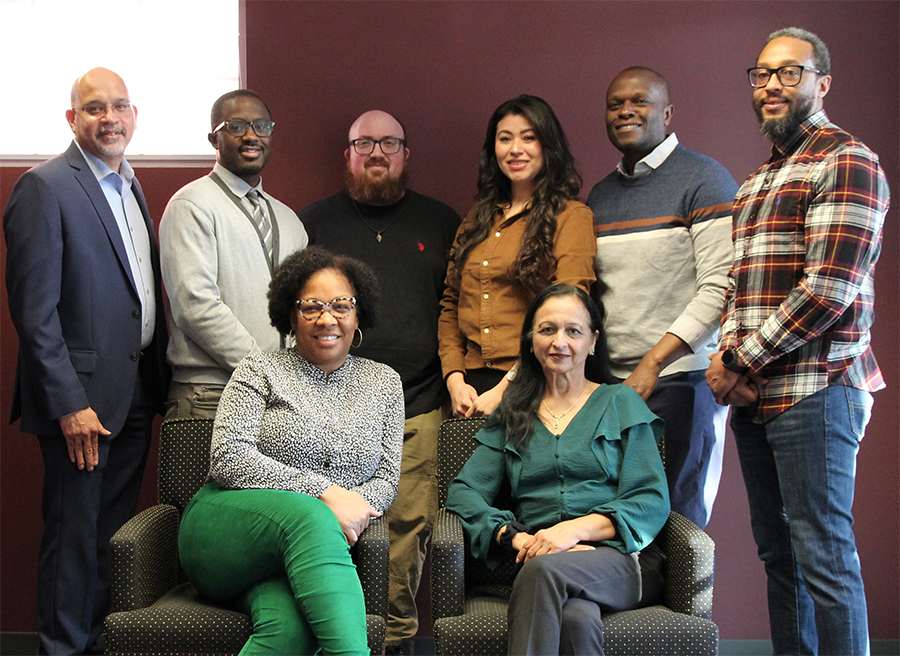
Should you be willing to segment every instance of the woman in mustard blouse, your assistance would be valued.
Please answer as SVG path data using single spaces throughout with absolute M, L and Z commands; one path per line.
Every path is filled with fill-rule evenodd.
M 450 487 L 445 508 L 460 517 L 473 555 L 494 568 L 505 561 L 519 563 L 509 602 L 508 654 L 603 654 L 603 614 L 657 603 L 662 591 L 662 556 L 651 544 L 669 515 L 668 487 L 658 448 L 663 423 L 632 388 L 612 382 L 602 328 L 602 313 L 586 292 L 568 285 L 556 285 L 539 292 L 528 310 L 521 338 L 520 371 L 503 396 L 500 406 L 476 436 L 477 448 Z M 497 500 L 506 488 L 512 501 L 507 507 Z
M 525 95 L 502 103 L 491 116 L 480 158 L 476 203 L 460 226 L 451 252 L 439 326 L 439 347 L 443 371 L 455 416 L 489 415 L 497 406 L 517 360 L 519 335 L 526 308 L 534 295 L 548 284 L 567 283 L 588 291 L 594 280 L 596 245 L 593 214 L 589 208 L 576 200 L 582 184 L 564 132 L 551 107 L 540 97 Z

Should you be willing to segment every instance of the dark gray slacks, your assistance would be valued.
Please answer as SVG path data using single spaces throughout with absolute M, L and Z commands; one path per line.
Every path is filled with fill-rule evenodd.
M 643 578 L 638 554 L 624 554 L 611 547 L 598 547 L 597 550 L 543 555 L 531 560 L 522 567 L 514 582 L 508 610 L 509 633 L 508 650 L 509 655 L 543 656 L 549 654 L 574 655 L 603 654 L 602 613 L 626 610 L 654 603 L 662 593 L 661 558 L 654 552 L 645 552 Z
M 145 402 L 144 387 L 139 376 L 136 382 L 128 417 L 119 434 L 98 438 L 99 464 L 93 471 L 79 470 L 69 459 L 65 438 L 61 435 L 38 436 L 44 463 L 42 511 L 45 526 L 40 548 L 38 570 L 38 618 L 39 654 L 69 654 L 98 653 L 96 644 L 110 605 L 109 542 L 115 532 L 134 514 L 138 501 L 147 454 L 150 446 L 153 412 Z

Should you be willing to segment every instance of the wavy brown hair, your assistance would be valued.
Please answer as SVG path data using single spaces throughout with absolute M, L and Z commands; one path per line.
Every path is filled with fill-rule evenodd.
M 510 115 L 522 116 L 529 121 L 542 148 L 544 165 L 536 178 L 525 230 L 517 257 L 510 270 L 511 277 L 534 294 L 549 283 L 556 270 L 557 261 L 553 254 L 553 240 L 557 226 L 557 217 L 565 208 L 568 201 L 577 197 L 582 185 L 582 180 L 576 169 L 563 128 L 548 103 L 537 96 L 522 95 L 500 105 L 495 111 L 488 124 L 484 143 L 480 153 L 478 187 L 474 207 L 465 221 L 459 237 L 459 242 L 451 257 L 454 261 L 456 282 L 460 282 L 461 272 L 472 250 L 487 237 L 499 208 L 512 202 L 512 182 L 500 169 L 495 152 L 497 126 L 502 119 Z

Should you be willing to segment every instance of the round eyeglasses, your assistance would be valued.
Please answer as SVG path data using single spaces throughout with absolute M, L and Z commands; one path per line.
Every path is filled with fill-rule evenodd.
M 317 320 L 327 310 L 336 319 L 344 319 L 348 318 L 356 306 L 356 301 L 355 297 L 338 297 L 327 303 L 314 299 L 300 300 L 296 301 L 296 306 L 301 316 L 305 319 L 311 321 Z
M 241 119 L 231 119 L 221 122 L 213 131 L 214 134 L 224 127 L 229 134 L 236 137 L 241 137 L 245 135 L 251 126 L 258 137 L 268 137 L 274 132 L 275 121 L 259 119 L 248 121 Z
M 821 75 L 821 70 L 798 65 L 788 65 L 777 68 L 755 67 L 747 69 L 750 85 L 755 88 L 762 88 L 768 85 L 771 78 L 772 74 L 776 74 L 781 85 L 787 87 L 797 86 L 801 82 L 802 76 L 804 71 L 810 71 Z
M 376 145 L 380 145 L 382 152 L 386 155 L 395 154 L 400 151 L 405 143 L 405 139 L 394 137 L 385 137 L 381 139 L 363 138 L 351 140 L 350 144 L 358 155 L 367 155 L 373 152 Z
M 105 114 L 111 110 L 116 116 L 122 116 L 128 113 L 132 108 L 132 104 L 127 101 L 119 101 L 111 104 L 91 103 L 77 108 L 73 107 L 72 110 L 79 110 L 90 116 L 95 118 Z

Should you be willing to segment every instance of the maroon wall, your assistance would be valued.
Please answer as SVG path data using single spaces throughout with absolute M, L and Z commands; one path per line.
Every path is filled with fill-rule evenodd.
M 523 92 L 541 95 L 552 104 L 566 128 L 587 189 L 614 167 L 617 153 L 608 143 L 601 120 L 605 86 L 620 69 L 636 63 L 651 66 L 668 77 L 676 110 L 672 126 L 682 143 L 720 160 L 740 182 L 767 157 L 767 143 L 757 130 L 745 74 L 770 31 L 793 23 L 818 33 L 832 49 L 834 83 L 825 103 L 831 119 L 858 135 L 880 154 L 893 190 L 898 194 L 898 29 L 900 6 L 895 2 L 335 2 L 253 0 L 246 3 L 247 84 L 267 99 L 278 125 L 274 156 L 265 176 L 266 188 L 295 208 L 340 189 L 347 127 L 360 112 L 377 107 L 394 113 L 405 123 L 410 140 L 413 187 L 465 211 L 474 192 L 477 154 L 489 114 L 502 101 Z M 858 460 L 856 531 L 866 582 L 873 639 L 898 639 L 900 570 L 897 562 L 900 456 L 898 452 L 898 244 L 897 209 L 889 214 L 877 280 L 878 315 L 873 342 L 890 388 L 877 394 L 873 418 Z M 714 614 L 724 640 L 768 638 L 764 575 L 750 535 L 746 497 L 733 445 L 729 439 L 720 494 L 708 531 L 717 542 L 717 575 Z M 33 631 L 34 569 L 39 533 L 40 464 L 35 443 L 12 427 L 2 426 L 2 593 L 0 613 L 3 631 Z M 201 172 L 188 169 L 140 169 L 139 173 L 157 221 L 169 195 Z M 8 416 L 15 358 L 15 340 L 3 297 L 0 417 Z M 20 169 L 0 169 L 0 203 L 4 204 Z M 152 500 L 152 481 L 148 481 L 144 502 Z

